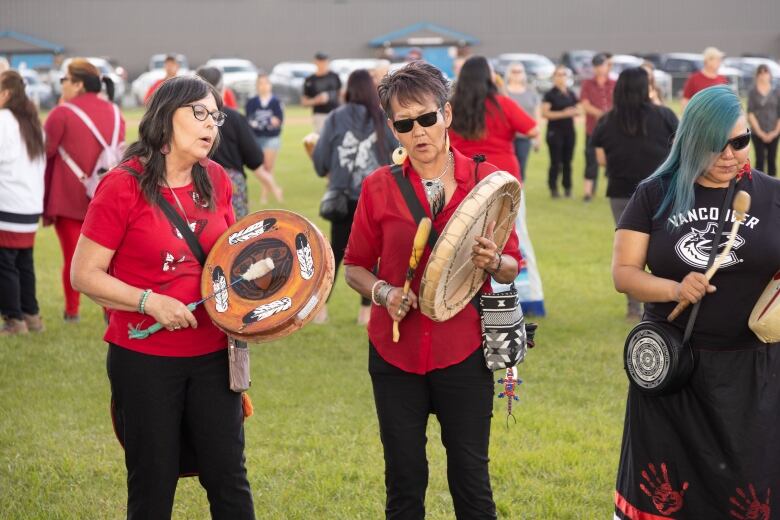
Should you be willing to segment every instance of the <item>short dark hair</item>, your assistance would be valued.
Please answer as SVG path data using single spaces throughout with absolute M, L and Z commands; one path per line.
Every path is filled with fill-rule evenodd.
M 178 65 L 178 60 L 176 56 L 172 54 L 170 54 L 165 56 L 164 62 L 167 62 L 172 61 L 177 63 Z
M 165 157 L 161 150 L 173 137 L 173 115 L 177 109 L 206 97 L 210 94 L 215 98 L 218 109 L 222 111 L 223 103 L 221 97 L 214 87 L 199 77 L 187 76 L 172 78 L 164 81 L 152 96 L 149 105 L 140 122 L 137 141 L 128 147 L 121 162 L 137 157 L 144 166 L 144 171 L 139 180 L 142 193 L 150 204 L 157 205 L 160 194 L 160 185 L 166 176 Z M 210 209 L 214 209 L 213 188 L 206 169 L 196 162 L 191 169 L 195 191 Z M 219 145 L 219 132 L 211 150 L 216 150 Z
M 449 91 L 449 82 L 438 68 L 424 61 L 418 60 L 410 62 L 403 67 L 392 73 L 385 76 L 381 81 L 378 87 L 378 93 L 381 105 L 388 118 L 392 118 L 391 100 L 395 99 L 400 105 L 406 105 L 410 102 L 424 103 L 426 96 L 432 96 L 440 108 L 444 107 L 448 99 Z
M 214 67 L 202 66 L 204 67 L 199 67 L 196 71 L 196 75 L 198 76 L 216 88 L 220 86 L 222 79 L 222 72 L 218 68 Z
M 757 76 L 763 73 L 768 73 L 772 74 L 769 68 L 766 64 L 763 63 L 758 65 L 755 72 L 755 76 Z

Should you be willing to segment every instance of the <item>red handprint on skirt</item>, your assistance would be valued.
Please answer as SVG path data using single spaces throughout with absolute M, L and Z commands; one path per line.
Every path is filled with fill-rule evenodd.
M 749 496 L 742 488 L 736 488 L 737 496 L 730 497 L 730 501 L 734 507 L 730 512 L 731 516 L 740 520 L 770 520 L 770 494 L 771 490 L 767 489 L 764 503 L 761 502 L 756 493 L 755 488 L 752 483 L 748 485 Z
M 683 496 L 689 485 L 688 482 L 684 482 L 681 489 L 678 491 L 672 488 L 666 464 L 661 463 L 661 476 L 659 477 L 654 464 L 648 463 L 650 474 L 645 470 L 640 473 L 648 484 L 640 483 L 640 488 L 647 496 L 651 498 L 654 505 L 659 512 L 664 515 L 669 515 L 678 511 L 683 507 Z

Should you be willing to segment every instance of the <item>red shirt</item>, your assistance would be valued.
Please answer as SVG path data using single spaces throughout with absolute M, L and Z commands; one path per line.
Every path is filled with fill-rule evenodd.
M 124 169 L 115 169 L 102 180 L 91 203 L 82 228 L 82 235 L 115 252 L 109 268 L 109 274 L 134 287 L 146 289 L 175 298 L 185 303 L 201 300 L 200 284 L 202 268 L 185 241 L 159 208 L 151 206 L 146 200 L 135 177 Z M 202 305 L 193 312 L 199 327 L 169 331 L 164 329 L 142 340 L 128 339 L 128 327 L 146 328 L 154 324 L 154 319 L 136 312 L 112 310 L 104 339 L 127 349 L 151 355 L 179 357 L 199 356 L 227 348 L 226 335 L 213 325 Z M 232 188 L 229 178 L 222 167 L 211 161 L 207 170 L 212 183 L 215 208 L 212 212 L 196 202 L 197 195 L 193 190 L 192 184 L 173 189 L 184 208 L 187 217 L 206 255 L 222 234 L 235 220 L 231 204 Z M 161 188 L 162 195 L 179 212 L 178 206 L 169 188 Z M 144 168 L 136 158 L 126 164 L 140 173 Z
M 726 77 L 718 74 L 714 79 L 707 76 L 701 71 L 696 71 L 689 76 L 683 88 L 683 97 L 687 99 L 692 98 L 695 94 L 704 89 L 715 85 L 728 84 L 728 81 Z
M 404 284 L 414 237 L 417 227 L 389 167 L 384 166 L 370 174 L 364 181 L 344 259 L 344 264 L 360 266 L 370 270 L 378 263 L 378 277 L 397 287 Z M 480 318 L 475 308 L 468 303 L 463 310 L 445 322 L 436 322 L 423 315 L 418 309 L 412 309 L 400 323 L 400 342 L 392 342 L 392 320 L 385 308 L 372 305 L 368 336 L 382 358 L 391 364 L 407 372 L 422 374 L 459 363 L 481 346 Z M 433 228 L 441 233 L 456 209 L 474 186 L 474 161 L 453 149 L 456 190 L 449 202 L 433 221 Z M 430 212 L 420 178 L 407 159 L 403 168 L 428 216 Z M 426 246 L 410 287 L 418 295 L 420 282 L 431 251 L 430 247 Z M 521 261 L 517 236 L 513 230 L 503 252 Z M 478 169 L 480 180 L 498 169 L 491 164 L 483 162 Z M 482 292 L 490 292 L 489 278 L 482 288 Z
M 67 107 L 57 106 L 50 113 L 44 125 L 47 161 L 45 177 L 44 218 L 50 221 L 58 216 L 83 221 L 85 216 L 89 202 L 84 185 L 62 159 L 57 149 L 61 146 L 84 172 L 90 175 L 103 148 L 81 119 Z M 107 143 L 111 143 L 114 126 L 114 111 L 112 103 L 100 98 L 97 93 L 84 93 L 69 101 L 83 110 L 91 119 Z M 125 138 L 125 122 L 120 113 L 119 141 L 123 142 Z
M 595 78 L 591 78 L 582 81 L 581 87 L 580 100 L 583 101 L 587 100 L 592 106 L 606 112 L 612 109 L 613 103 L 613 91 L 617 82 L 609 78 L 605 81 L 603 85 L 599 85 Z M 586 135 L 591 136 L 599 120 L 594 115 L 586 114 Z
M 238 107 L 237 101 L 235 95 L 232 90 L 228 88 L 224 88 L 223 93 L 223 105 L 228 108 L 236 109 L 237 111 Z
M 493 103 L 486 101 L 485 122 L 484 136 L 477 140 L 468 140 L 453 130 L 449 131 L 452 146 L 465 155 L 469 157 L 479 154 L 485 154 L 486 160 L 501 170 L 508 171 L 520 180 L 520 166 L 514 151 L 514 138 L 516 133 L 526 134 L 536 127 L 536 121 L 510 98 L 498 94 L 495 98 L 502 110 L 497 109 Z
M 164 81 L 170 78 L 161 78 L 154 82 L 147 92 L 144 99 L 144 104 L 148 106 L 150 99 L 154 93 Z

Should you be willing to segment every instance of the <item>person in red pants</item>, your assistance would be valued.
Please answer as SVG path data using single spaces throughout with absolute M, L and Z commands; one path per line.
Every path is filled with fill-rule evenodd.
M 114 105 L 100 96 L 104 82 L 109 99 L 113 98 L 113 85 L 110 79 L 101 77 L 99 70 L 86 59 L 74 58 L 67 67 L 67 73 L 61 78 L 63 103 L 53 109 L 45 122 L 47 164 L 45 178 L 44 225 L 54 225 L 63 252 L 64 262 L 62 277 L 65 299 L 64 320 L 72 322 L 79 321 L 79 294 L 70 284 L 70 271 L 72 258 L 89 202 L 84 183 L 79 179 L 80 174 L 91 175 L 103 148 L 82 117 L 86 117 L 100 133 L 106 143 L 111 143 L 115 126 L 119 125 L 119 143 L 124 141 L 125 123 L 120 113 L 117 121 Z M 74 171 L 73 165 L 82 172 Z

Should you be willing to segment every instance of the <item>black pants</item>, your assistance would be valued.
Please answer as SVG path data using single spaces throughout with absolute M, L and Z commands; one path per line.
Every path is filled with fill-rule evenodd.
M 754 136 L 752 141 L 755 152 L 756 160 L 754 167 L 758 170 L 766 173 L 771 176 L 775 177 L 777 172 L 776 163 L 776 158 L 778 146 L 778 141 L 779 137 L 777 137 L 769 143 L 765 143 L 760 139 Z M 764 169 L 765 165 L 767 169 Z
M 223 351 L 196 357 L 180 358 L 145 355 L 109 344 L 107 363 L 115 414 L 121 415 L 128 481 L 128 519 L 170 519 L 179 471 L 180 442 L 183 422 L 189 432 L 191 441 L 197 455 L 200 483 L 206 490 L 213 519 L 254 519 L 253 501 L 245 468 L 242 396 L 229 390 L 227 353 Z
M 21 320 L 24 314 L 34 315 L 40 313 L 36 297 L 36 285 L 33 256 L 33 248 L 21 249 L 0 248 L 0 313 L 7 318 Z
M 334 254 L 336 271 L 334 274 L 334 279 L 337 278 L 339 268 L 343 260 L 348 242 L 357 205 L 357 201 L 350 200 L 348 204 L 348 215 L 343 221 L 331 222 L 331 244 Z M 361 296 L 361 305 L 366 306 L 371 304 L 370 299 Z
M 597 194 L 596 193 L 597 180 L 599 167 L 596 156 L 595 147 L 591 145 L 592 135 L 586 135 L 585 152 L 585 167 L 584 178 L 593 181 L 593 195 Z
M 488 453 L 494 386 L 492 373 L 486 368 L 481 348 L 459 364 L 422 375 L 405 372 L 384 361 L 370 344 L 369 351 L 369 372 L 371 376 L 385 460 L 386 519 L 423 519 L 425 515 L 424 501 L 428 480 L 428 465 L 426 455 L 426 429 L 429 413 L 435 413 L 441 426 L 442 443 L 447 451 L 447 477 L 457 519 L 496 519 L 496 510 L 492 495 L 488 467 Z
M 559 172 L 562 172 L 562 184 L 565 191 L 570 192 L 572 185 L 572 170 L 571 166 L 575 144 L 575 133 L 573 129 L 569 129 L 561 130 L 555 129 L 553 130 L 548 130 L 546 137 L 550 158 L 550 166 L 548 172 L 548 186 L 551 192 L 557 192 L 558 178 Z

